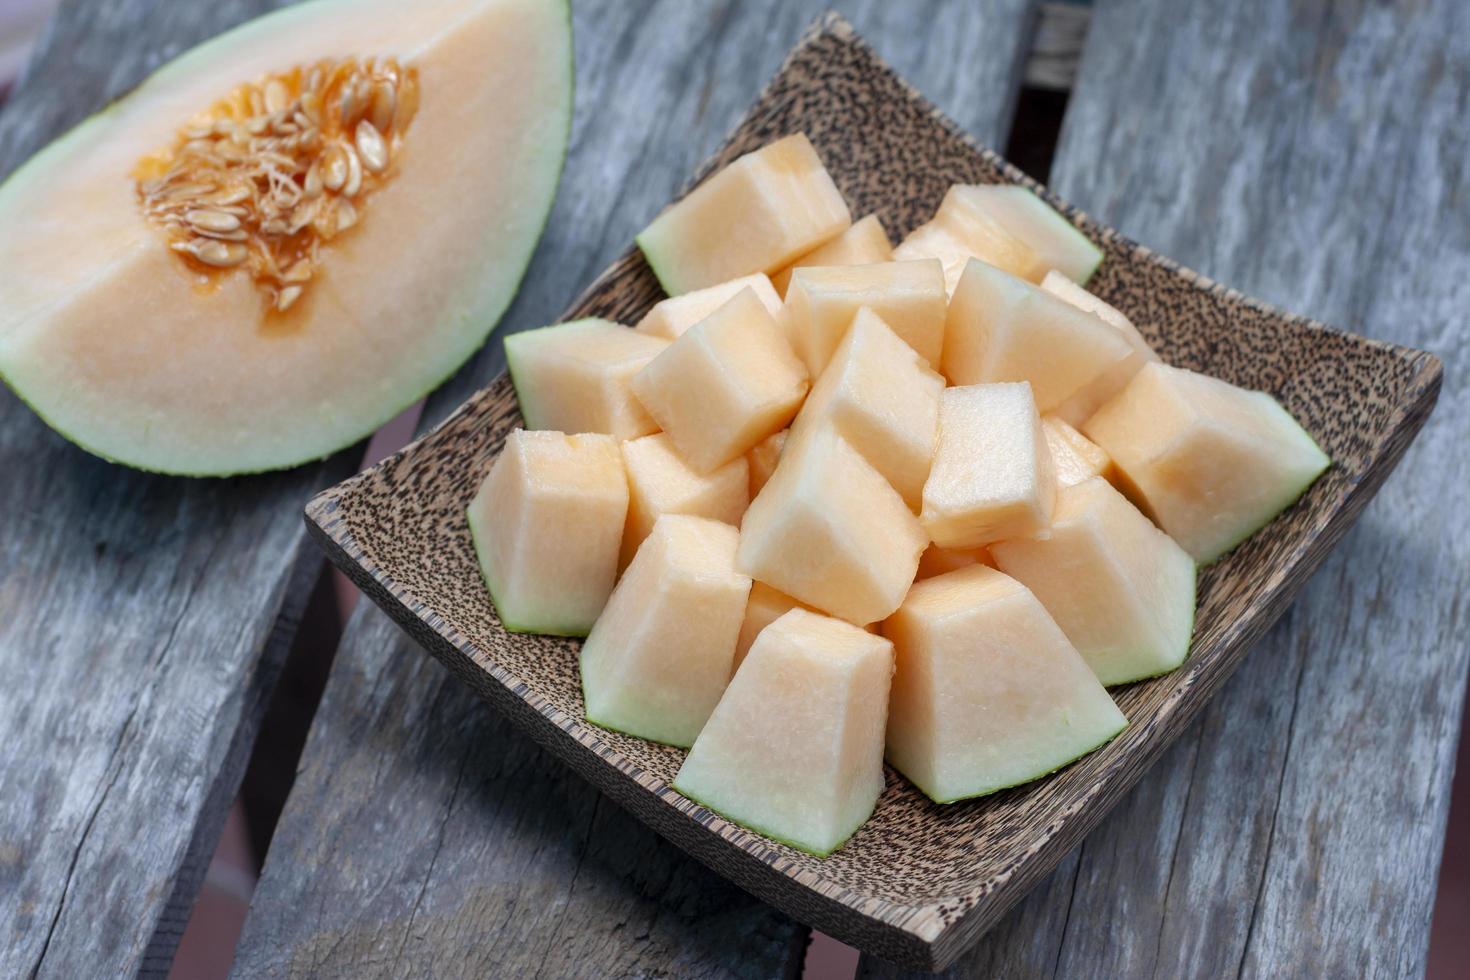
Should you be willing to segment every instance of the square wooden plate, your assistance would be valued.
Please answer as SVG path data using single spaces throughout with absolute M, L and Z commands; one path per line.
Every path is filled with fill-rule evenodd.
M 1132 725 L 1108 746 L 1051 777 L 977 801 L 939 807 L 891 772 L 874 816 L 844 848 L 823 861 L 736 827 L 669 788 L 684 752 L 584 724 L 575 640 L 506 633 L 480 580 L 464 509 L 520 413 L 506 375 L 470 399 L 437 429 L 393 457 L 316 497 L 307 507 L 308 525 L 336 564 L 407 631 L 490 702 L 618 802 L 684 849 L 757 896 L 845 942 L 902 964 L 931 969 L 948 965 L 1089 831 L 1175 738 L 1285 607 L 1391 471 L 1433 407 L 1442 375 L 1438 360 L 1426 353 L 1359 338 L 1268 307 L 1161 258 L 1050 195 L 1046 196 L 1107 252 L 1090 287 L 1131 317 L 1167 361 L 1275 394 L 1330 454 L 1336 464 L 1294 507 L 1202 575 L 1193 650 L 1185 666 L 1165 677 L 1113 690 Z M 784 134 L 806 131 L 857 215 L 877 212 L 890 233 L 900 237 L 930 216 L 946 189 L 954 182 L 1016 182 L 1047 193 L 994 153 L 978 146 L 891 71 L 840 19 L 829 15 L 802 41 L 732 135 L 695 179 Z M 634 322 L 663 294 L 637 250 L 632 248 L 585 291 L 566 314 Z

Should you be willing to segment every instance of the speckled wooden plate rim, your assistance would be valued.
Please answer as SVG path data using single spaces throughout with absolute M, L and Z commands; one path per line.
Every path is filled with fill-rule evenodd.
M 1166 259 L 1093 221 L 969 138 L 889 69 L 836 14 L 815 23 L 746 116 L 688 186 L 740 154 L 794 129 L 808 130 L 848 198 L 881 211 L 891 234 L 901 235 L 930 214 L 944 188 L 954 181 L 1001 180 L 1033 187 L 1105 249 L 1108 257 L 1091 286 L 1131 316 L 1169 360 L 1274 391 L 1333 454 L 1336 465 L 1297 505 L 1201 577 L 1201 612 L 1190 660 L 1172 675 L 1113 691 L 1133 724 L 1109 746 L 1044 780 L 980 801 L 939 809 L 891 773 L 875 819 L 825 863 L 743 830 L 668 788 L 678 752 L 589 726 L 561 674 L 575 670 L 575 642 L 504 633 L 480 585 L 475 608 L 448 583 L 469 589 L 463 506 L 508 431 L 520 421 L 505 375 L 408 448 L 314 498 L 306 508 L 307 526 L 335 563 L 400 625 L 489 702 L 512 716 L 532 736 L 667 838 L 751 892 L 838 939 L 905 965 L 934 970 L 952 962 L 1097 823 L 1190 721 L 1254 642 L 1279 616 L 1396 464 L 1434 405 L 1442 375 L 1439 361 L 1427 353 L 1356 337 L 1280 311 Z M 662 295 L 637 250 L 632 248 L 579 296 L 566 317 L 601 315 L 629 323 Z M 406 516 L 421 523 L 417 531 L 397 526 Z M 491 622 L 477 644 L 474 622 Z M 499 661 L 520 659 L 519 673 Z

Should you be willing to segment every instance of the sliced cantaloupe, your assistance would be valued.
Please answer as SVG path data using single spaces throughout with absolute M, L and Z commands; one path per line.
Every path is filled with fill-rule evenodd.
M 931 366 L 939 363 L 945 328 L 946 296 L 938 263 L 929 259 L 915 262 L 889 262 L 857 266 L 800 268 L 794 274 L 786 294 L 783 322 L 792 345 L 814 377 L 819 375 L 840 343 L 860 308 L 868 307 Z
M 894 643 L 896 658 L 887 729 L 887 760 L 932 799 L 941 804 L 988 794 L 1044 776 L 1105 744 L 1128 723 L 1083 659 L 1035 596 L 1017 581 L 996 570 L 978 564 L 916 583 L 897 612 L 884 623 L 883 633 Z
M 892 257 L 892 246 L 878 216 L 870 214 L 852 224 L 848 229 L 826 243 L 803 255 L 770 278 L 777 293 L 784 297 L 793 271 L 801 267 L 862 265 L 890 261 Z
M 987 548 L 950 549 L 931 544 L 922 555 L 916 572 L 916 580 L 922 580 L 978 564 L 995 567 Z
M 528 428 L 603 433 L 625 440 L 658 431 L 658 426 L 632 393 L 631 378 L 669 346 L 668 340 L 636 332 L 605 319 L 584 319 L 508 335 L 504 343 L 508 367 L 524 419 Z
M 587 719 L 596 725 L 683 748 L 692 745 L 731 678 L 734 652 L 752 581 L 732 567 L 739 534 L 734 527 L 709 519 L 684 515 L 661 516 L 610 597 L 581 650 L 580 665 Z
M 1129 386 L 1088 421 L 1083 430 L 1113 457 L 1124 486 L 1142 508 L 1201 564 L 1225 554 L 1295 501 L 1330 465 L 1330 459 L 1300 425 L 1270 394 L 1238 388 L 1222 380 L 1154 362 L 1138 373 Z
M 885 618 L 900 604 L 929 540 L 902 498 L 859 453 L 829 430 L 821 429 L 787 447 L 773 476 L 745 512 L 737 565 L 743 572 L 827 613 L 862 626 Z
M 1112 462 L 1107 453 L 1061 418 L 1054 416 L 1042 417 L 1043 432 L 1053 460 L 1058 488 L 1074 485 L 1096 476 L 1107 478 L 1111 481 L 1113 470 Z
M 934 451 L 940 395 L 945 382 L 869 308 L 860 308 L 847 333 L 813 387 L 791 430 L 795 441 L 817 428 L 829 428 L 845 439 L 894 486 L 912 510 L 918 511 Z
M 1143 352 L 1151 360 L 1157 359 L 1157 355 L 1138 329 L 1126 315 L 1056 269 L 1046 272 L 1040 284 L 1042 289 L 1084 311 L 1092 314 L 1122 332 L 1134 346 Z
M 740 825 L 822 857 L 841 846 L 870 817 L 883 786 L 882 752 L 894 649 L 888 641 L 849 624 L 797 608 L 783 615 L 760 633 L 673 781 L 676 790 Z
M 628 502 L 628 486 L 618 445 L 611 437 L 596 434 L 566 435 L 560 432 L 513 430 L 468 509 L 468 521 L 481 571 L 503 626 L 510 631 L 585 636 L 600 613 L 613 588 Z
M 782 302 L 770 279 L 763 273 L 758 273 L 665 299 L 656 304 L 636 325 L 636 330 L 672 341 L 723 305 L 745 288 L 750 288 L 773 317 L 780 315 Z
M 1139 680 L 1172 670 L 1185 660 L 1189 648 L 1195 609 L 1195 564 L 1189 555 L 1100 477 L 1058 491 L 1052 525 L 1028 537 L 993 544 L 989 550 L 1000 570 L 1022 582 L 1037 596 L 1101 681 L 1108 686 Z
M 1053 410 L 1058 417 L 1073 425 L 1080 425 L 1104 403 L 1120 391 L 1145 363 L 1158 360 L 1158 356 L 1130 320 L 1119 311 L 1055 270 L 1050 270 L 1042 281 L 1041 289 L 1096 317 L 1119 331 L 1133 347 L 1134 352 L 1067 399 Z
M 1046 527 L 1051 516 L 1056 492 L 1056 473 L 1029 384 L 1024 382 L 945 388 L 940 399 L 938 434 L 932 468 L 922 491 L 921 523 L 932 541 L 944 548 L 974 548 Z
M 1104 256 L 1080 231 L 1028 189 L 1006 185 L 955 185 L 947 192 L 933 219 L 910 234 L 894 251 L 895 260 L 935 257 L 943 263 L 948 289 L 953 292 L 969 259 L 976 258 L 1032 282 L 1040 282 L 1048 270 L 1057 269 L 1078 283 L 1086 283 Z
M 1051 413 L 1081 391 L 1090 399 L 1120 389 L 1128 381 L 1127 373 L 1141 366 L 1136 349 L 1118 329 L 1025 281 L 984 262 L 970 260 L 951 300 L 946 323 L 942 372 L 955 386 L 1023 380 L 1031 382 L 1040 412 Z
M 777 466 L 789 434 L 789 429 L 782 429 L 768 437 L 747 452 L 746 457 L 748 463 L 749 481 L 749 498 L 753 500 L 767 482 Z
M 666 292 L 674 296 L 754 273 L 775 273 L 793 260 L 841 233 L 852 223 L 849 209 L 807 137 L 800 132 L 769 144 L 730 163 L 652 221 L 635 239 Z
M 666 513 L 704 517 L 737 527 L 749 501 L 749 464 L 743 456 L 704 475 L 692 470 L 678 454 L 666 433 L 657 433 L 622 443 L 622 452 L 629 488 L 629 505 L 620 558 L 620 568 L 626 568 L 658 519 Z
M 37 155 L 0 187 L 0 376 L 54 428 L 93 453 L 141 468 L 184 474 L 221 474 L 279 468 L 325 455 L 370 433 L 445 378 L 482 344 L 515 291 L 550 208 L 566 146 L 571 110 L 571 38 L 567 4 L 542 0 L 435 0 L 411 6 L 380 0 L 318 0 L 262 17 L 192 50 Z M 317 134 L 286 148 L 298 107 Z M 356 92 L 342 118 L 342 85 Z
M 815 612 L 809 606 L 762 582 L 754 581 L 750 591 L 734 657 L 734 665 L 737 670 L 760 632 L 790 610 L 799 608 Z
M 641 403 L 695 470 L 708 473 L 748 451 L 770 435 L 787 426 L 800 407 L 809 387 L 807 372 L 790 348 L 780 327 L 750 289 L 745 289 L 672 343 L 633 378 L 632 389 Z

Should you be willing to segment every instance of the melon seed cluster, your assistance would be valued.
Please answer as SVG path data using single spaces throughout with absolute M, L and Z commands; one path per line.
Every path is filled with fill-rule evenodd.
M 172 146 L 143 159 L 135 172 L 140 202 L 147 217 L 166 231 L 172 250 L 207 270 L 247 269 L 275 310 L 285 311 L 298 301 L 321 266 L 320 246 L 357 224 L 365 197 L 388 177 L 419 103 L 417 73 L 391 58 L 365 59 L 326 60 L 242 85 L 182 129 Z

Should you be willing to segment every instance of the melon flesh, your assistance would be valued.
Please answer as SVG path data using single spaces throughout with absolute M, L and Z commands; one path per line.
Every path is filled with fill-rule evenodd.
M 619 439 L 629 439 L 658 431 L 658 426 L 634 396 L 630 384 L 633 376 L 670 345 L 665 339 L 637 333 L 608 320 L 585 319 L 512 334 L 504 339 L 507 362 L 525 423 L 529 428 L 609 434 Z
M 1160 359 L 1131 321 L 1119 311 L 1057 271 L 1049 271 L 1040 286 L 1043 290 L 1092 315 L 1118 330 L 1128 341 L 1134 351 L 1129 357 L 1115 363 L 1112 367 L 1054 409 L 1056 416 L 1072 425 L 1081 425 L 1103 404 L 1119 392 L 1144 364 Z
M 819 377 L 791 428 L 794 441 L 819 428 L 828 428 L 842 437 L 886 478 L 914 511 L 918 510 L 934 451 L 940 398 L 945 382 L 869 308 L 860 308 L 848 332 Z
M 468 522 L 481 571 L 502 624 L 509 631 L 586 636 L 613 588 L 628 502 L 628 487 L 617 443 L 606 435 L 514 430 L 510 434 L 468 509 Z
M 895 646 L 896 663 L 887 722 L 887 760 L 934 801 L 944 803 L 985 795 L 1039 778 L 1102 746 L 1128 723 L 1083 659 L 1035 596 L 1015 579 L 979 564 L 917 583 L 882 630 Z
M 1222 380 L 1154 362 L 1138 373 L 1129 386 L 1088 421 L 1084 431 L 1113 457 L 1124 485 L 1136 502 L 1198 561 L 1206 564 L 1225 554 L 1293 503 L 1331 463 L 1329 458 L 1294 418 L 1269 394 L 1239 388 Z
M 708 473 L 752 449 L 771 434 L 787 426 L 800 407 L 809 387 L 806 369 L 792 352 L 779 326 L 752 292 L 747 288 L 676 340 L 632 379 L 635 395 L 693 468 Z
M 943 548 L 972 548 L 1046 527 L 1052 514 L 1057 484 L 1055 470 L 1029 384 L 1024 382 L 945 388 L 940 399 L 938 435 L 932 469 L 922 491 L 921 523 L 932 541 Z
M 1122 332 L 1136 348 L 1145 353 L 1148 359 L 1157 359 L 1157 355 L 1130 319 L 1121 312 L 1063 274 L 1054 269 L 1047 272 L 1040 284 L 1042 289 L 1084 311 L 1092 314 Z
M 754 581 L 751 588 L 734 656 L 734 665 L 737 670 L 757 637 L 765 628 L 791 610 L 799 608 L 815 612 L 807 605 L 762 582 Z
M 548 214 L 565 150 L 571 111 L 571 38 L 567 4 L 542 0 L 436 0 L 410 5 L 378 0 L 317 0 L 262 17 L 192 50 L 37 155 L 0 187 L 0 376 L 54 428 L 91 452 L 137 467 L 180 474 L 221 474 L 279 468 L 320 457 L 367 435 L 443 380 L 482 344 L 514 293 Z M 390 54 L 419 72 L 421 103 L 389 180 L 367 200 L 357 225 L 324 248 L 321 273 L 288 315 L 266 317 L 270 301 L 242 270 L 218 275 L 208 289 L 141 214 L 132 173 L 142 157 L 170 144 L 189 119 L 246 82 L 325 58 Z
M 1037 596 L 1104 685 L 1112 686 L 1151 677 L 1178 667 L 1188 655 L 1195 609 L 1195 564 L 1189 555 L 1100 477 L 1058 491 L 1052 526 L 1033 535 L 994 544 L 989 549 L 999 569 L 1023 583 Z
M 745 288 L 750 288 L 773 317 L 780 315 L 782 302 L 770 279 L 762 272 L 659 301 L 636 325 L 636 330 L 672 341 L 719 308 Z
M 1112 461 L 1105 451 L 1089 440 L 1064 420 L 1055 416 L 1047 416 L 1042 419 L 1043 432 L 1054 463 L 1058 488 L 1074 485 L 1096 476 L 1111 479 L 1113 471 Z
M 968 261 L 973 257 L 1037 284 L 1054 268 L 1079 283 L 1087 282 L 1104 256 L 1080 231 L 1028 189 L 1006 185 L 955 185 L 947 192 L 933 219 L 910 234 L 894 251 L 895 260 L 934 257 L 943 263 L 948 290 L 954 291 Z
M 841 233 L 852 223 L 849 209 L 807 137 L 798 132 L 738 158 L 662 213 L 636 237 L 636 241 L 667 294 L 675 296 L 755 273 L 775 273 L 793 260 Z
M 794 350 L 802 357 L 813 377 L 818 377 L 847 332 L 860 307 L 868 307 L 931 366 L 939 363 L 945 328 L 946 299 L 941 270 L 933 259 L 913 262 L 889 262 L 857 266 L 800 268 L 794 274 L 786 294 L 783 322 Z
M 949 305 L 945 333 L 942 372 L 954 386 L 1029 380 L 1040 412 L 1049 414 L 1082 391 L 1087 399 L 1120 389 L 1141 365 L 1136 349 L 1118 329 L 1023 280 L 986 263 L 972 260 L 966 267 Z
M 778 464 L 789 434 L 790 429 L 783 429 L 768 437 L 753 448 L 746 455 L 749 473 L 749 498 L 753 500 L 767 482 Z
M 839 620 L 798 609 L 789 611 L 760 633 L 673 781 L 676 790 L 742 826 L 822 857 L 841 846 L 870 817 L 884 784 L 882 754 L 893 654 L 890 642 Z
M 892 246 L 879 218 L 873 213 L 854 223 L 840 235 L 799 258 L 770 278 L 777 293 L 784 297 L 793 273 L 798 267 L 863 265 L 890 261 L 892 257 Z
M 733 569 L 738 533 L 734 527 L 709 519 L 683 515 L 662 516 L 622 577 L 581 649 L 580 664 L 587 719 L 599 726 L 683 748 L 693 744 L 732 676 L 735 647 L 752 581 Z
M 657 433 L 622 443 L 622 452 L 629 488 L 629 508 L 620 557 L 620 568 L 626 568 L 658 519 L 666 513 L 704 517 L 737 526 L 749 502 L 749 465 L 744 457 L 739 457 L 705 475 L 692 470 L 677 453 L 666 433 Z
M 916 575 L 916 580 L 923 580 L 977 564 L 995 567 L 987 548 L 950 549 L 931 544 L 921 556 Z
M 844 440 L 827 430 L 819 430 L 786 448 L 774 474 L 744 515 L 737 566 L 747 574 L 825 612 L 862 626 L 885 618 L 897 608 L 913 578 L 928 539 L 912 512 L 888 482 Z

